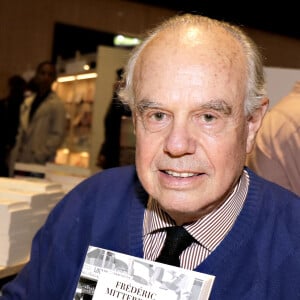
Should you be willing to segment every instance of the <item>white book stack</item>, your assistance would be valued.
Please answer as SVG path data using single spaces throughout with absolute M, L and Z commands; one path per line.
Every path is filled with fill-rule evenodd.
M 73 189 L 73 188 L 84 180 L 91 175 L 91 170 L 87 168 L 67 165 L 61 165 L 53 163 L 47 163 L 45 167 L 45 178 L 50 181 L 55 183 L 59 183 L 61 184 L 64 191 L 66 193 Z
M 16 162 L 14 166 L 14 177 L 19 177 L 21 178 L 25 177 L 40 178 L 44 178 L 45 172 L 45 167 L 44 165 L 36 164 L 32 164 Z
M 48 181 L 49 180 L 37 179 L 39 178 L 21 177 L 12 178 L 4 177 L 0 177 L 0 188 L 17 190 L 26 191 L 30 191 L 45 192 L 61 190 L 61 184 Z
M 52 208 L 63 198 L 64 194 L 60 184 L 46 181 L 41 179 L 33 179 L 7 178 L 0 177 L 0 261 L 0 265 L 11 265 L 20 263 L 29 255 L 31 242 L 33 237 L 37 231 L 43 224 Z
M 20 201 L 0 199 L 0 265 L 4 266 L 17 264 L 25 261 L 28 256 L 30 250 L 31 240 L 31 228 L 27 225 L 30 224 L 31 214 L 30 216 L 31 209 L 29 204 L 23 201 Z
M 62 188 L 61 190 L 53 191 L 47 191 L 46 194 L 48 198 L 47 205 L 48 203 L 48 211 L 50 212 L 58 202 L 62 199 L 65 194 L 65 193 Z
M 31 177 L 21 178 L 14 178 L 0 177 L 0 192 L 2 189 L 9 190 L 15 190 L 15 191 L 44 193 L 47 195 L 47 201 L 46 201 L 48 208 L 49 212 L 65 194 L 61 184 L 57 182 L 52 182 L 46 179 L 30 178 Z
M 53 203 L 54 200 L 57 201 L 56 192 L 54 192 L 54 196 L 52 198 L 53 192 L 43 192 L 14 190 L 8 190 L 0 189 L 0 196 L 6 199 L 13 200 L 24 201 L 30 205 L 31 209 L 31 227 L 32 235 L 34 235 L 38 228 L 43 224 L 49 213 L 54 204 Z

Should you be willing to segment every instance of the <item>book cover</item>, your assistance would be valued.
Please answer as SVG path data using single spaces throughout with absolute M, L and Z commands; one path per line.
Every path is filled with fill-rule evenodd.
M 92 246 L 89 246 L 81 273 L 73 300 L 89 299 L 92 300 L 126 299 L 143 300 L 178 300 L 208 300 L 215 276 L 188 270 L 148 260 L 109 250 Z

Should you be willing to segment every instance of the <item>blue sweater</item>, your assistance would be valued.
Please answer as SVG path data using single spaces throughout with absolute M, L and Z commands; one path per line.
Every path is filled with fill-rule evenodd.
M 79 185 L 62 200 L 51 213 L 45 224 L 35 236 L 32 246 L 31 259 L 16 279 L 3 288 L 3 295 L 0 299 L 47 300 L 73 299 L 88 245 L 93 245 L 143 258 L 143 248 L 142 237 L 144 212 L 148 196 L 141 187 L 136 175 L 135 168 L 131 166 L 112 169 L 94 175 Z M 259 177 L 248 169 L 250 176 L 250 185 L 245 204 L 231 231 L 212 254 L 194 270 L 216 276 L 210 299 L 237 300 L 271 300 L 282 299 L 287 300 L 300 299 L 300 199 L 295 195 L 282 188 Z

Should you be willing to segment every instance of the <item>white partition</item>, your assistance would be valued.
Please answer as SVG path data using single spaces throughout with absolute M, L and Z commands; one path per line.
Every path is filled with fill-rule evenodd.
M 295 82 L 300 80 L 300 69 L 281 68 L 275 67 L 265 67 L 264 70 L 265 70 L 267 85 L 267 91 L 270 101 L 270 108 L 276 103 L 283 97 L 289 93 L 293 87 Z

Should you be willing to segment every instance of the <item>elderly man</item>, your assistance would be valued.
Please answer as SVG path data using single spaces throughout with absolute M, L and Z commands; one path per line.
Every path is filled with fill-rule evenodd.
M 246 154 L 250 152 L 268 105 L 268 100 L 265 94 L 262 59 L 254 43 L 239 29 L 226 23 L 195 15 L 183 15 L 172 18 L 156 28 L 133 54 L 126 67 L 126 85 L 120 95 L 131 106 L 136 136 L 136 166 L 110 169 L 95 175 L 81 184 L 66 196 L 53 211 L 45 224 L 37 234 L 33 242 L 30 261 L 17 278 L 3 289 L 4 299 L 71 299 L 74 294 L 88 245 L 97 246 L 143 258 L 178 265 L 183 268 L 217 276 L 209 299 L 300 299 L 300 202 L 297 196 L 282 188 L 257 176 L 251 170 L 244 167 Z M 179 234 L 174 228 L 184 228 L 193 238 L 179 254 L 165 254 L 164 242 L 177 238 Z

